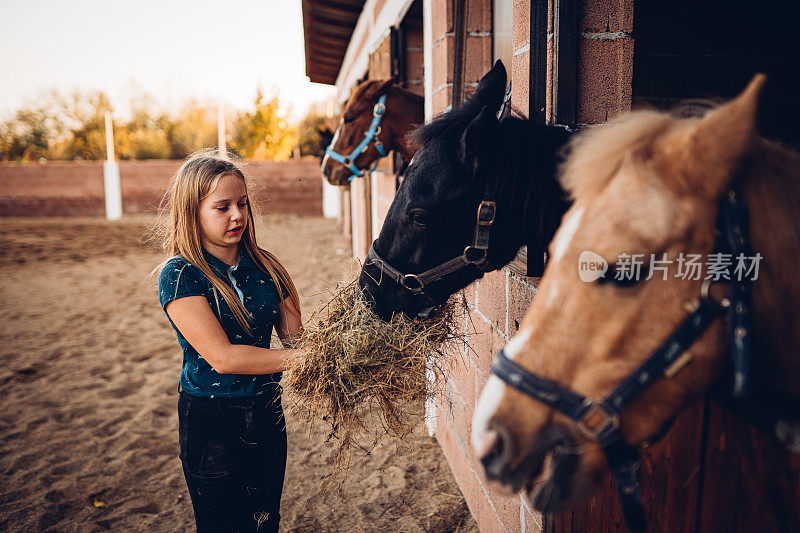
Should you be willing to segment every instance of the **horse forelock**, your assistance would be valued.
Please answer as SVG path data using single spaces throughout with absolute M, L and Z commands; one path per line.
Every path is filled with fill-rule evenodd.
M 646 158 L 657 150 L 656 144 L 660 136 L 680 122 L 680 119 L 665 113 L 653 111 L 636 111 L 626 115 L 614 123 L 585 130 L 572 138 L 567 148 L 568 155 L 561 167 L 559 180 L 562 186 L 574 200 L 596 196 L 608 185 L 625 159 L 634 156 Z
M 411 132 L 409 137 L 412 142 L 420 146 L 432 140 L 441 136 L 449 131 L 461 133 L 477 115 L 481 109 L 481 102 L 476 99 L 466 101 L 463 106 L 450 111 L 444 112 L 427 124 L 421 126 Z

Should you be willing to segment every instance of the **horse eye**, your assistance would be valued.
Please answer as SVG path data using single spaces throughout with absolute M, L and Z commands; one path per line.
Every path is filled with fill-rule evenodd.
M 351 117 L 345 116 L 344 119 L 344 123 L 351 123 L 358 117 L 354 116 L 349 116 Z
M 629 271 L 623 275 L 619 275 L 617 265 L 611 264 L 605 274 L 596 280 L 598 284 L 604 284 L 609 283 L 620 288 L 628 288 L 635 285 L 644 279 L 643 276 L 646 271 L 645 269 L 640 275 L 634 275 Z
M 425 211 L 420 210 L 416 210 L 410 212 L 408 216 L 409 220 L 414 224 L 421 227 L 427 226 L 430 220 L 429 214 Z

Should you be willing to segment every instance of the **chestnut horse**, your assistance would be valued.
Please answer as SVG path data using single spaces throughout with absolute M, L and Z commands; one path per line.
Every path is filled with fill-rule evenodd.
M 321 165 L 323 174 L 332 185 L 347 185 L 352 178 L 367 170 L 381 158 L 393 150 L 399 152 L 407 161 L 412 158 L 417 148 L 406 142 L 406 134 L 416 125 L 424 121 L 423 97 L 404 89 L 392 80 L 368 80 L 357 86 L 348 101 Z M 368 141 L 359 153 L 354 153 L 364 141 Z M 338 161 L 332 153 L 337 155 L 343 161 Z M 378 120 L 376 114 L 383 113 Z
M 750 342 L 754 356 L 751 370 L 736 364 L 736 386 L 743 392 L 748 376 L 752 381 L 751 403 L 778 398 L 771 405 L 797 417 L 800 412 L 800 282 L 796 262 L 800 254 L 800 156 L 755 134 L 758 97 L 765 78 L 759 74 L 740 96 L 696 119 L 650 111 L 633 112 L 607 127 L 585 131 L 572 141 L 572 151 L 562 170 L 561 181 L 574 200 L 550 246 L 550 261 L 519 332 L 498 355 L 474 413 L 471 442 L 489 477 L 517 490 L 524 489 L 533 506 L 545 512 L 565 509 L 592 495 L 608 469 L 615 474 L 623 506 L 636 514 L 636 483 L 629 456 L 661 435 L 684 405 L 706 392 L 725 367 L 726 351 L 741 354 Z M 729 235 L 730 220 L 743 220 L 742 212 L 749 214 L 751 253 L 761 255 L 760 270 L 750 270 L 752 307 L 735 299 L 740 283 L 708 272 L 687 277 L 681 259 L 693 255 L 707 260 L 719 248 L 714 236 Z M 643 254 L 645 271 L 657 264 L 660 268 L 654 276 L 620 276 L 632 254 Z M 747 243 L 747 223 L 735 224 L 733 243 Z M 724 318 L 735 320 L 749 313 L 752 325 L 727 329 Z M 588 277 L 580 275 L 587 255 L 596 265 L 607 265 Z M 729 223 L 718 230 L 721 216 Z

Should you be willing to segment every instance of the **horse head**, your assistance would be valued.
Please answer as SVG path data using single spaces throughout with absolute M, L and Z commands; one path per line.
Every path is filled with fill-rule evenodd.
M 564 129 L 532 124 L 520 119 L 498 120 L 497 115 L 506 91 L 506 70 L 500 60 L 480 81 L 474 93 L 461 107 L 445 113 L 413 134 L 413 140 L 421 146 L 410 163 L 359 278 L 360 286 L 373 299 L 376 312 L 385 319 L 399 311 L 413 317 L 443 303 L 451 295 L 491 270 L 496 270 L 511 261 L 524 241 L 524 234 L 546 234 L 548 229 L 542 229 L 540 204 L 552 200 L 552 205 L 560 205 L 560 190 L 554 178 L 556 155 L 568 135 Z M 550 232 L 554 231 L 562 210 L 548 219 L 554 221 Z M 548 188 L 559 191 L 547 195 Z
M 323 128 L 317 128 L 317 132 L 319 139 L 319 149 L 318 154 L 321 161 L 324 157 L 328 147 L 331 143 L 334 137 L 334 133 L 328 126 Z
M 334 185 L 347 185 L 353 177 L 360 176 L 379 160 L 393 150 L 398 151 L 409 160 L 413 155 L 414 147 L 406 142 L 406 136 L 413 126 L 423 121 L 423 98 L 402 88 L 392 80 L 368 80 L 357 86 L 346 105 L 338 126 L 327 147 L 321 165 L 322 171 L 328 182 Z
M 764 77 L 757 77 L 739 97 L 699 118 L 682 118 L 652 111 L 634 112 L 611 126 L 584 131 L 571 142 L 571 152 L 562 169 L 561 181 L 574 200 L 550 246 L 550 260 L 535 297 L 518 334 L 508 342 L 494 368 L 513 366 L 534 377 L 528 394 L 511 385 L 499 370 L 489 378 L 476 407 L 472 425 L 472 443 L 489 477 L 515 490 L 525 489 L 533 506 L 545 512 L 564 509 L 589 496 L 598 486 L 612 461 L 602 435 L 616 433 L 623 448 L 634 450 L 662 436 L 682 407 L 707 390 L 722 370 L 727 340 L 724 324 L 716 315 L 704 315 L 707 325 L 692 338 L 675 341 L 675 332 L 681 327 L 693 327 L 686 318 L 700 316 L 699 302 L 725 302 L 725 288 L 719 284 L 709 285 L 704 270 L 701 276 L 686 275 L 690 257 L 707 259 L 713 251 L 720 204 L 728 197 L 733 177 L 754 146 L 757 99 Z M 634 381 L 648 384 L 630 403 L 619 401 L 620 410 L 607 407 L 622 383 L 635 388 Z M 663 349 L 663 372 L 649 374 L 641 368 Z M 636 257 L 640 258 L 641 272 L 630 275 Z M 567 405 L 576 402 L 574 417 Z

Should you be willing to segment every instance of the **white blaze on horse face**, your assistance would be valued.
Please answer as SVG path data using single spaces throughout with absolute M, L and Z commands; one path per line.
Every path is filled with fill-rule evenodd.
M 487 381 L 476 406 L 472 421 L 471 436 L 472 445 L 478 457 L 482 458 L 490 452 L 498 438 L 497 432 L 488 427 L 488 422 L 500 405 L 505 389 L 505 385 L 498 377 L 491 375 Z
M 518 353 L 522 350 L 523 346 L 527 343 L 531 336 L 532 332 L 531 328 L 525 328 L 512 338 L 503 349 L 504 353 L 509 359 L 513 360 Z
M 473 416 L 471 438 L 473 447 L 478 457 L 483 457 L 489 453 L 494 446 L 498 437 L 498 433 L 488 427 L 488 422 L 494 414 L 502 400 L 506 385 L 498 377 L 491 375 L 481 394 Z M 526 328 L 510 340 L 504 348 L 505 355 L 513 360 L 520 352 L 530 339 L 532 332 L 531 328 Z
M 341 121 L 335 132 L 328 146 L 329 149 L 334 149 L 340 133 L 343 121 Z M 326 152 L 321 163 L 321 167 L 324 171 L 328 158 L 327 147 Z
M 559 229 L 553 247 L 552 261 L 557 261 L 563 256 L 575 234 L 578 229 L 584 212 L 584 208 L 579 208 L 571 214 Z

